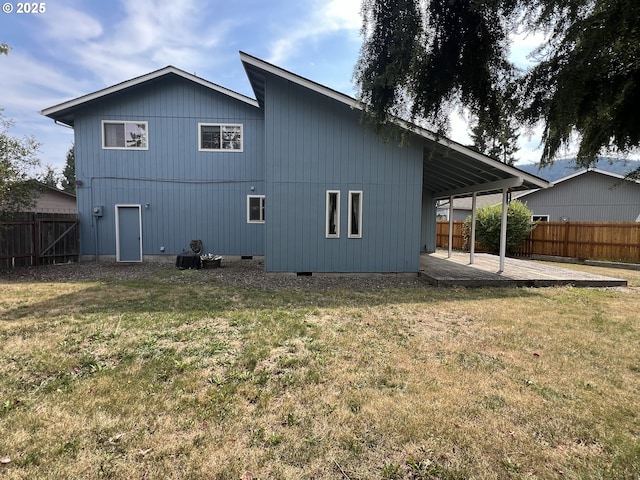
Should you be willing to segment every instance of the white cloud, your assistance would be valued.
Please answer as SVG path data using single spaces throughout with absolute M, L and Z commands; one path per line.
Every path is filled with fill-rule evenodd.
M 193 0 L 138 0 L 121 2 L 124 15 L 109 28 L 105 28 L 101 35 L 85 39 L 70 46 L 69 60 L 74 62 L 87 71 L 91 72 L 101 80 L 104 86 L 113 84 L 171 64 L 186 70 L 201 69 L 210 59 L 209 52 L 222 42 L 234 24 L 233 21 L 222 21 L 216 25 L 204 25 L 203 16 L 198 14 L 198 8 L 202 8 L 201 2 Z
M 295 27 L 289 30 L 280 38 L 272 43 L 269 61 L 275 64 L 285 63 L 286 59 L 305 48 L 305 42 L 313 41 L 323 36 L 335 33 L 339 31 L 345 31 L 355 36 L 359 33 L 361 25 L 360 6 L 360 0 L 332 0 L 328 2 L 316 1 L 311 8 L 311 14 L 305 19 L 295 18 Z
M 47 12 L 38 17 L 44 24 L 44 30 L 46 38 L 59 42 L 81 42 L 93 39 L 101 36 L 104 32 L 102 24 L 95 18 L 81 11 L 65 6 L 61 4 L 57 4 L 54 8 L 49 8 Z
M 13 54 L 2 58 L 3 66 L 3 73 L 0 77 L 0 91 L 8 93 L 3 94 L 2 106 L 8 110 L 18 109 L 36 112 L 42 109 L 48 101 L 56 102 L 58 98 L 72 97 L 81 92 L 76 83 L 70 82 L 68 77 L 62 72 L 51 66 L 44 65 L 40 62 L 25 55 Z

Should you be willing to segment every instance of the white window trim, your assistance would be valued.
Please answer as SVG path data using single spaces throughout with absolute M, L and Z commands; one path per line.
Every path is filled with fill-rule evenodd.
M 141 151 L 149 149 L 149 130 L 147 121 L 119 120 L 102 120 L 101 123 L 102 149 L 107 150 L 128 150 Z M 146 142 L 144 147 L 127 147 L 126 145 L 123 147 L 106 147 L 105 130 L 105 124 L 141 124 L 145 125 Z M 125 130 L 126 132 L 126 125 Z M 126 144 L 126 138 L 125 141 Z
M 265 218 L 266 214 L 262 214 L 263 218 L 260 220 L 251 220 L 250 215 L 250 200 L 253 198 L 260 198 L 261 200 L 262 207 L 261 211 L 264 212 L 266 209 L 266 205 L 264 204 L 265 200 L 265 195 L 247 195 L 247 223 L 263 224 L 265 221 L 264 216 Z
M 115 204 L 115 227 L 116 249 L 116 262 L 131 263 L 139 263 L 143 261 L 142 223 L 141 210 L 141 204 Z M 123 261 L 120 259 L 121 253 L 120 238 L 119 215 L 119 208 L 137 208 L 138 212 L 138 240 L 139 256 L 140 260 L 134 261 Z
M 532 215 L 531 217 L 531 221 L 545 221 L 548 222 L 550 221 L 550 216 L 548 215 Z M 536 220 L 534 218 L 534 217 L 538 217 L 538 219 Z
M 325 220 L 326 238 L 340 238 L 340 190 L 326 190 L 326 213 Z M 329 223 L 330 215 L 329 204 L 330 194 L 336 194 L 336 217 L 335 221 L 336 225 L 336 234 L 330 234 Z
M 350 190 L 348 200 L 348 238 L 362 238 L 362 222 L 363 200 L 363 192 L 360 190 L 356 191 L 354 190 Z M 359 227 L 358 234 L 352 234 L 352 201 L 354 194 L 357 194 L 360 198 L 358 225 Z
M 236 153 L 240 153 L 244 151 L 244 129 L 243 124 L 222 123 L 202 122 L 198 122 L 198 151 L 203 152 L 221 152 Z M 240 149 L 223 149 L 225 148 L 216 149 L 202 148 L 202 127 L 205 126 L 231 127 L 240 127 Z

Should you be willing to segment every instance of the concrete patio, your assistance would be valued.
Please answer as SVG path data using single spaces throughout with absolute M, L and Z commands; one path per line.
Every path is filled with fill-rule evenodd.
M 504 272 L 499 273 L 499 256 L 483 253 L 476 253 L 474 264 L 469 265 L 470 257 L 468 252 L 453 252 L 452 257 L 447 259 L 447 251 L 439 251 L 435 253 L 421 255 L 420 266 L 420 276 L 430 283 L 435 286 L 454 286 L 477 287 L 487 286 L 498 287 L 543 287 L 567 285 L 572 285 L 578 287 L 604 287 L 627 286 L 626 280 L 602 276 L 549 265 L 538 262 L 512 258 L 506 258 Z

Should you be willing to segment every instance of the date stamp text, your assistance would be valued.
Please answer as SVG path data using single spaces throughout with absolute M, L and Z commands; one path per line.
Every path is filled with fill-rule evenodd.
M 20 2 L 14 3 L 10 2 L 6 2 L 2 4 L 2 12 L 6 14 L 14 13 L 17 14 L 42 14 L 46 12 L 46 2 Z

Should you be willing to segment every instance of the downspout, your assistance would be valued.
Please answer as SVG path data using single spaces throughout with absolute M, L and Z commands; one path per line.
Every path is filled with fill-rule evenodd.
M 98 246 L 99 248 L 98 231 L 98 217 L 94 216 L 95 225 L 94 229 L 95 245 L 95 262 L 99 264 L 99 256 L 98 251 L 99 253 Z

